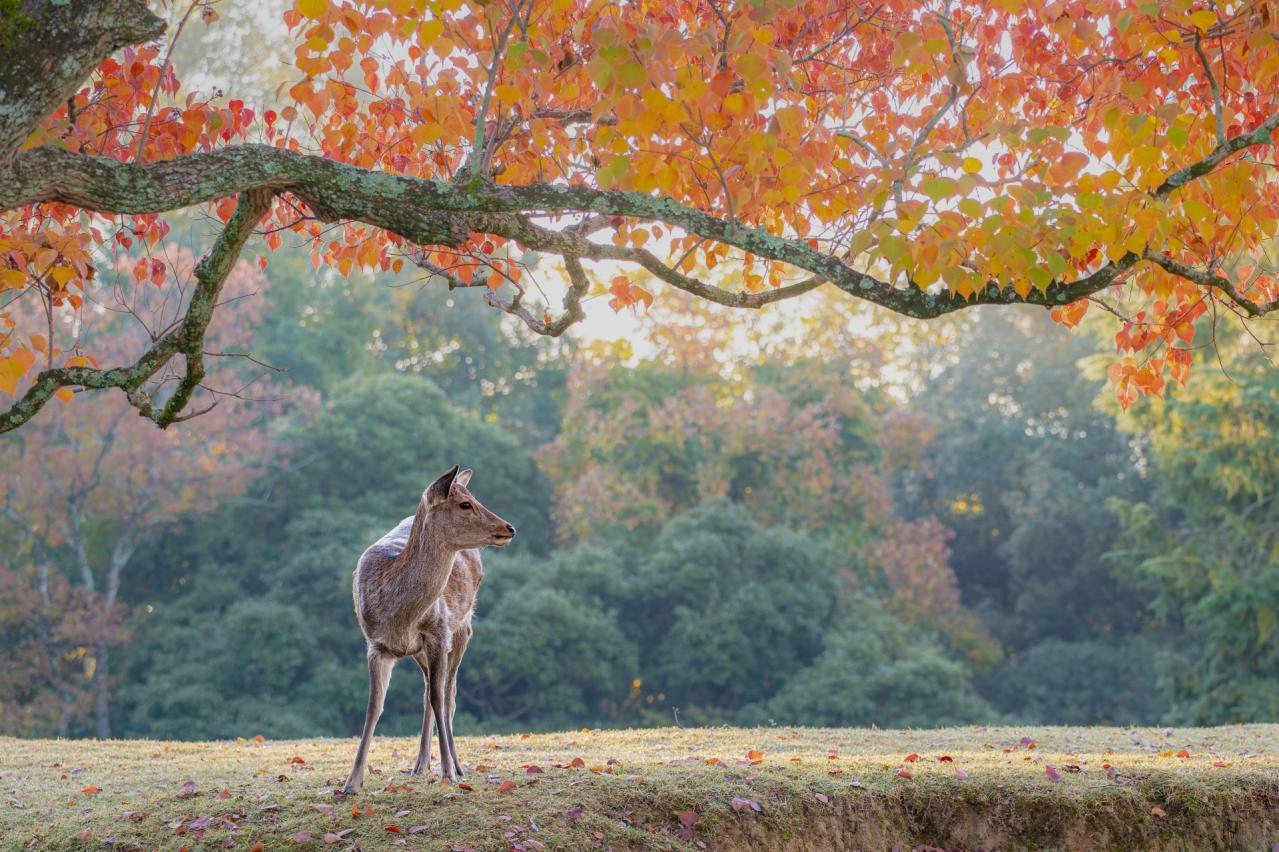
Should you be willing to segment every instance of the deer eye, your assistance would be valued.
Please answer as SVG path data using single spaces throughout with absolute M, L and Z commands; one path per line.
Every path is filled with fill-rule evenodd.
M 473 508 L 471 502 L 461 502 L 459 505 L 460 508 L 464 510 L 469 510 Z

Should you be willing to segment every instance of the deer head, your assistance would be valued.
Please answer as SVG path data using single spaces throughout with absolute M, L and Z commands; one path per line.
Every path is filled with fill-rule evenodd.
M 515 528 L 507 522 L 483 506 L 467 489 L 472 473 L 471 469 L 461 470 L 456 465 L 432 483 L 424 492 L 423 499 L 427 507 L 432 530 L 446 546 L 464 549 L 508 545 L 515 535 Z

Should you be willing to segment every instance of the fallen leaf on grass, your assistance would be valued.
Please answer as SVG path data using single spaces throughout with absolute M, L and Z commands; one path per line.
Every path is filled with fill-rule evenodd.
M 1230 764 L 1226 762 L 1220 761 L 1214 761 L 1212 765 L 1217 768 L 1224 768 L 1229 766 Z
M 749 750 L 746 754 L 746 759 L 752 764 L 758 764 L 763 762 L 764 754 L 762 751 L 754 750 Z
M 953 757 L 949 755 L 942 755 L 937 758 L 939 762 L 953 762 Z
M 911 772 L 903 767 L 896 769 L 895 774 L 899 777 L 909 780 L 913 779 Z
M 475 789 L 469 784 L 465 783 L 459 783 L 457 786 L 462 790 L 469 792 L 471 792 Z
M 311 835 L 308 830 L 302 829 L 297 832 L 293 837 L 293 842 L 299 844 L 311 841 Z
M 85 795 L 93 795 L 98 793 L 102 790 L 99 787 L 91 785 L 86 787 L 82 789 L 81 793 Z
M 335 809 L 333 805 L 327 804 L 316 804 L 311 807 L 317 811 L 323 814 L 329 815 L 333 814 Z
M 515 789 L 516 785 L 508 779 L 509 780 L 503 780 L 498 787 L 498 792 L 506 792 Z
M 410 826 L 408 830 L 408 834 L 416 834 L 421 833 L 426 831 L 430 828 L 429 824 L 423 824 L 421 825 Z
M 679 813 L 679 819 L 681 826 L 681 830 L 677 832 L 677 836 L 685 840 L 692 841 L 695 835 L 694 828 L 699 819 L 699 814 L 690 810 Z
M 960 780 L 964 780 L 970 778 L 969 773 L 961 769 L 956 769 L 954 772 L 955 777 Z
M 262 841 L 256 841 L 250 849 L 250 852 L 264 852 L 265 846 Z
M 524 766 L 526 776 L 527 775 L 544 774 L 544 770 L 539 766 L 535 764 L 528 764 Z
M 228 790 L 224 789 L 217 794 L 217 798 L 223 800 L 230 798 L 230 794 Z
M 567 765 L 568 767 L 573 768 L 584 768 L 586 764 L 584 760 L 580 757 L 574 757 Z
M 579 805 L 565 811 L 565 816 L 566 816 L 575 821 L 580 821 L 583 816 L 583 807 Z
M 397 825 L 389 825 L 385 827 L 385 831 L 391 833 L 395 833 L 397 834 L 401 832 L 401 828 Z
M 731 802 L 731 805 L 734 811 L 747 811 L 762 812 L 763 808 L 758 802 L 748 798 L 738 796 L 734 796 Z
M 1165 817 L 1168 815 L 1166 813 L 1160 806 L 1156 805 L 1151 808 L 1151 814 L 1156 817 Z
M 1181 758 L 1190 758 L 1191 756 L 1190 752 L 1186 749 L 1182 749 L 1176 753 L 1176 757 Z
M 919 759 L 919 755 L 916 753 L 911 753 L 904 758 L 905 762 L 917 762 Z
M 287 762 L 291 764 L 305 764 L 306 762 L 302 757 L 298 756 L 292 756 Z
M 1055 783 L 1061 781 L 1061 776 L 1052 765 L 1047 765 L 1045 768 L 1045 774 L 1049 780 Z
M 815 794 L 815 798 L 820 802 L 824 804 L 828 804 L 830 800 L 827 795 L 819 792 Z

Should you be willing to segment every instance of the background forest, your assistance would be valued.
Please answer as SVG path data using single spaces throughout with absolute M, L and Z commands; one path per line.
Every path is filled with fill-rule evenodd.
M 475 469 L 474 493 L 521 530 L 511 549 L 488 553 L 474 636 L 460 679 L 459 732 L 714 723 L 927 726 L 972 722 L 1202 724 L 1279 719 L 1279 538 L 1274 430 L 1279 421 L 1279 381 L 1253 339 L 1224 322 L 1189 386 L 1120 413 L 1094 359 L 1114 327 L 1066 334 L 1040 311 L 976 310 L 948 323 L 900 324 L 815 293 L 790 310 L 738 315 L 665 297 L 625 340 L 549 340 L 525 334 L 474 298 L 422 283 L 343 277 L 280 254 L 266 271 L 243 263 L 212 336 L 222 354 L 251 349 L 256 360 L 226 357 L 215 409 L 163 433 L 120 405 L 56 405 L 0 445 L 0 649 L 0 734 L 182 738 L 351 736 L 362 721 L 367 673 L 350 599 L 351 569 L 363 548 L 412 511 L 424 485 L 455 461 Z M 401 664 L 379 730 L 408 735 L 420 722 L 420 675 Z M 97 311 L 96 339 L 128 347 L 127 325 Z

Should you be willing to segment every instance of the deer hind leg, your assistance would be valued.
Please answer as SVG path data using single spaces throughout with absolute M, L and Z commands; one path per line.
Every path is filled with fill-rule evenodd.
M 430 679 L 430 693 L 431 705 L 439 732 L 440 758 L 442 776 L 447 783 L 456 781 L 455 761 L 452 754 L 449 719 L 446 710 L 448 648 L 436 646 L 428 649 L 429 658 L 428 666 L 433 675 Z
M 413 657 L 422 672 L 424 680 L 423 707 L 423 718 L 419 750 L 411 775 L 422 775 L 429 774 L 430 768 L 430 754 L 432 735 L 432 725 L 434 718 L 431 701 L 431 674 L 429 664 L 429 659 L 425 652 L 420 652 Z
M 383 710 L 386 691 L 395 660 L 371 647 L 368 651 L 368 660 L 370 680 L 369 695 L 364 725 L 353 767 L 343 790 L 343 794 L 353 794 L 361 788 L 367 765 L 368 754 L 375 727 Z
M 467 645 L 472 634 L 472 628 L 468 625 L 455 635 L 452 649 L 450 654 L 446 698 L 446 716 L 448 724 L 448 730 L 449 748 L 452 755 L 454 768 L 459 779 L 464 777 L 453 738 L 452 724 L 456 709 L 457 681 L 457 676 Z

